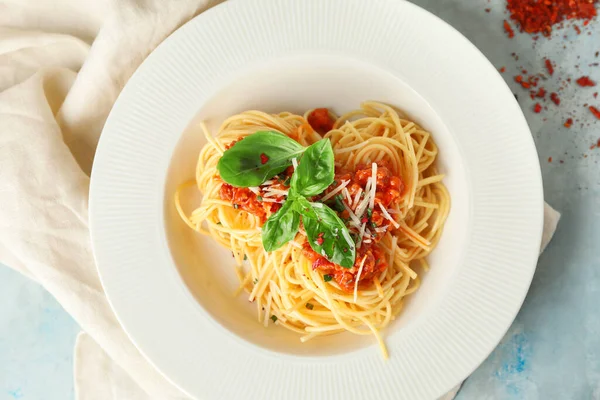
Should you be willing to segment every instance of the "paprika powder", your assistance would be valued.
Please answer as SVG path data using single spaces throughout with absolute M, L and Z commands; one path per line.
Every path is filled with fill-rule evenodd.
M 554 0 L 550 1 L 544 0 L 507 0 L 507 10 L 509 11 L 511 19 L 519 24 L 520 30 L 531 34 L 540 33 L 548 37 L 552 30 L 552 26 L 571 19 L 580 20 L 590 20 L 598 14 L 595 5 L 599 0 Z M 505 21 L 505 29 L 508 24 Z M 509 37 L 512 37 L 508 29 Z

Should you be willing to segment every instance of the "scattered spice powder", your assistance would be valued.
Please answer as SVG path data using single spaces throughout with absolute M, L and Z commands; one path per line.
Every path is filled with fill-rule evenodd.
M 582 34 L 581 33 L 581 32 L 580 28 L 576 25 L 574 25 L 574 28 L 578 35 Z
M 592 87 L 596 85 L 596 83 L 587 76 L 582 76 L 576 81 L 579 86 L 584 87 Z
M 560 99 L 556 92 L 552 92 L 554 93 L 551 93 L 550 97 L 553 103 L 554 102 L 557 106 L 560 105 Z
M 506 69 L 505 67 L 501 67 L 499 70 L 500 73 L 503 73 L 507 70 Z
M 589 106 L 589 109 L 592 113 L 597 119 L 600 119 L 600 110 L 593 106 Z
M 552 157 L 549 157 L 548 160 L 549 163 L 553 162 L 552 161 Z
M 507 9 L 511 16 L 510 18 L 518 23 L 521 31 L 529 33 L 541 33 L 546 36 L 549 36 L 552 30 L 552 26 L 569 19 L 580 20 L 588 20 L 595 17 L 597 13 L 595 6 L 596 0 L 507 0 Z M 511 26 L 504 20 L 504 26 L 508 33 L 507 26 Z
M 503 25 L 506 32 L 509 38 L 513 38 L 514 36 L 514 32 L 512 28 L 508 22 L 509 21 L 504 20 Z
M 540 87 L 536 95 L 536 97 L 540 98 L 544 98 L 546 94 L 546 92 L 545 88 L 541 87 Z
M 573 124 L 573 120 L 572 118 L 568 118 L 564 124 L 564 125 L 566 128 L 570 128 Z
M 548 72 L 551 76 L 554 74 L 554 68 L 552 63 L 550 59 L 545 59 L 545 65 Z

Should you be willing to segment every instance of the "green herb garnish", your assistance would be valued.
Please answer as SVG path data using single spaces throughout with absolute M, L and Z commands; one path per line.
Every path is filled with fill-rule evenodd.
M 301 218 L 312 249 L 332 262 L 346 268 L 352 268 L 355 260 L 355 245 L 346 226 L 333 209 L 322 203 L 311 202 L 306 198 L 318 195 L 328 188 L 334 180 L 334 153 L 329 139 L 323 139 L 306 148 L 284 135 L 270 131 L 256 133 L 245 138 L 226 151 L 219 162 L 217 167 L 223 180 L 231 185 L 242 187 L 257 186 L 285 170 L 291 164 L 291 160 L 300 156 L 299 164 L 292 176 L 284 181 L 285 186 L 289 182 L 290 187 L 287 199 L 280 209 L 267 220 L 262 228 L 262 238 L 263 246 L 266 251 L 274 251 L 295 237 L 299 229 Z M 335 207 L 343 209 L 341 199 L 337 197 Z
M 273 131 L 259 131 L 242 139 L 225 152 L 219 161 L 217 167 L 221 177 L 226 182 L 237 187 L 258 186 L 267 180 L 282 172 L 292 163 L 291 159 L 299 157 L 305 151 L 304 147 L 294 140 L 281 133 Z
M 328 282 L 332 280 L 333 279 L 332 275 L 328 274 L 327 274 L 323 276 L 324 280 L 324 282 Z
M 313 310 L 314 309 L 314 305 L 310 303 L 306 303 L 306 308 L 310 310 Z
M 262 238 L 263 246 L 266 251 L 273 251 L 279 248 L 295 237 L 299 229 L 300 219 L 300 214 L 292 209 L 294 202 L 289 200 L 287 200 L 279 210 L 266 221 L 262 228 Z
M 261 202 L 263 201 L 263 197 L 259 195 L 258 197 L 257 195 L 257 200 Z
M 269 318 L 274 322 L 276 322 L 278 318 L 277 317 L 276 315 L 273 315 Z
M 296 192 L 300 195 L 307 197 L 318 195 L 330 186 L 334 179 L 334 156 L 330 141 L 326 139 L 317 142 L 307 148 L 301 160 L 302 161 L 298 166 L 291 179 L 291 186 L 295 188 Z

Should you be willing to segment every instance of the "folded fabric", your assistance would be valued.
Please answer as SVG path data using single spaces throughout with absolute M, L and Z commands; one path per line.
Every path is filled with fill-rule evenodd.
M 187 399 L 144 359 L 123 331 L 110 308 L 100 284 L 91 249 L 88 220 L 89 175 L 97 142 L 107 116 L 122 87 L 141 62 L 163 39 L 184 22 L 213 4 L 206 0 L 182 0 L 175 2 L 156 0 L 123 0 L 107 3 L 70 0 L 52 2 L 0 4 L 0 102 L 0 261 L 42 284 L 77 321 L 85 332 L 79 335 L 75 351 L 75 383 L 77 399 Z M 559 215 L 547 206 L 544 235 L 545 244 L 552 237 Z

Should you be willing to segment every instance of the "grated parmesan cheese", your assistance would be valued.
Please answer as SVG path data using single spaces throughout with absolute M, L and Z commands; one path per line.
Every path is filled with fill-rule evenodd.
M 383 214 L 385 218 L 389 220 L 396 229 L 400 226 L 392 217 L 387 211 L 384 206 L 380 203 L 378 203 Z
M 356 247 L 359 248 L 361 245 L 362 241 L 365 231 L 366 223 L 363 223 L 361 226 L 359 233 L 359 237 L 357 241 Z
M 298 162 L 296 158 L 294 158 L 296 157 L 292 158 L 292 162 L 294 170 L 297 169 L 298 165 Z
M 350 180 L 343 180 L 341 184 L 332 191 L 326 195 L 321 199 L 321 201 L 325 201 L 331 198 L 336 195 L 341 191 L 349 184 Z
M 361 224 L 361 222 L 351 209 L 346 203 L 343 203 L 344 206 L 346 210 L 347 210 L 352 221 L 358 228 Z
M 349 192 L 346 187 L 343 190 L 343 194 L 345 195 L 347 203 L 350 205 L 352 201 L 352 199 Z
M 363 193 L 363 189 L 361 188 L 359 188 L 359 190 L 356 194 L 352 204 L 352 205 L 355 209 L 360 199 L 360 195 Z
M 281 201 L 274 199 L 263 197 L 262 201 L 265 202 L 273 203 L 277 203 L 281 204 L 284 202 L 282 201 Z
M 259 187 L 249 187 L 247 188 L 255 194 L 258 195 L 260 194 Z
M 288 190 L 284 190 L 278 189 L 270 188 L 265 191 L 264 197 L 283 196 L 287 196 L 288 194 Z
M 365 212 L 370 201 L 371 190 L 370 189 L 372 181 L 370 177 L 369 177 L 367 181 L 367 183 L 365 191 L 366 195 L 361 202 L 355 209 L 356 214 L 360 219 L 364 213 Z
M 369 206 L 372 210 L 374 208 L 374 204 L 376 192 L 377 182 L 377 165 L 376 163 L 372 163 L 372 179 L 371 183 L 372 183 L 371 188 L 370 201 Z

